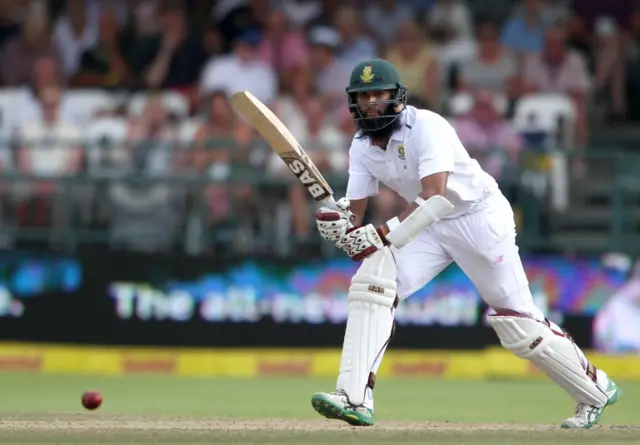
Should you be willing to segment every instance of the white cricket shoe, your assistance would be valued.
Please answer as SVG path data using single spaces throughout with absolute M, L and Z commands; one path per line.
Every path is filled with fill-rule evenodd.
M 598 407 L 582 403 L 578 403 L 574 414 L 571 418 L 566 419 L 561 425 L 561 428 L 576 428 L 587 429 L 597 424 L 600 420 L 606 407 L 610 406 L 616 403 L 618 399 L 622 394 L 621 389 L 616 385 L 614 381 L 606 376 L 606 374 L 602 373 L 607 380 L 606 393 L 608 400 L 604 406 Z M 600 373 L 597 377 L 601 377 Z
M 362 406 L 357 406 L 350 405 L 345 394 L 338 392 L 332 393 L 317 393 L 312 396 L 312 407 L 321 415 L 329 419 L 336 419 L 344 421 L 353 426 L 372 426 L 374 423 L 374 417 L 373 410 Z

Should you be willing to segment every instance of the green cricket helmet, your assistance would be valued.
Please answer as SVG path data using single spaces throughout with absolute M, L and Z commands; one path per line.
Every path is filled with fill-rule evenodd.
M 399 73 L 394 65 L 383 59 L 372 59 L 359 63 L 352 71 L 349 84 L 346 89 L 349 109 L 358 127 L 365 132 L 379 132 L 394 123 L 406 105 L 407 97 L 407 87 L 401 83 Z M 367 116 L 358 105 L 357 94 L 363 92 L 376 91 L 387 90 L 391 92 L 391 98 L 386 101 L 387 107 L 381 116 Z

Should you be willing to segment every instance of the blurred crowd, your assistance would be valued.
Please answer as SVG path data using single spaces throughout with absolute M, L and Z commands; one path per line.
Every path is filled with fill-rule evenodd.
M 447 115 L 467 147 L 499 181 L 504 164 L 516 158 L 531 142 L 513 123 L 519 99 L 535 94 L 562 95 L 575 109 L 570 139 L 577 148 L 588 145 L 590 122 L 594 115 L 606 122 L 635 119 L 640 100 L 640 7 L 631 0 L 383 0 L 366 2 L 359 0 L 114 0 L 1 0 L 0 5 L 0 130 L 6 143 L 0 153 L 0 167 L 40 176 L 133 173 L 141 177 L 193 173 L 223 181 L 233 176 L 250 178 L 257 173 L 287 178 L 284 165 L 232 111 L 227 97 L 244 88 L 272 107 L 325 173 L 344 174 L 354 125 L 346 106 L 345 87 L 352 66 L 366 58 L 384 57 L 396 65 L 409 89 L 409 103 Z M 100 215 L 108 213 L 114 239 L 126 243 L 141 242 L 134 229 L 167 235 L 166 246 L 176 242 L 172 234 L 193 226 L 188 217 L 193 203 L 188 190 L 166 184 L 138 185 L 112 184 L 108 189 L 84 190 L 77 203 L 90 202 L 78 212 L 83 220 L 100 227 Z M 211 182 L 198 191 L 208 227 L 216 227 L 234 216 L 254 221 L 265 195 L 247 180 L 231 186 Z M 61 223 L 51 204 L 60 193 L 60 185 L 42 180 L 4 190 L 3 215 L 11 214 L 18 225 Z M 278 199 L 288 198 L 290 208 L 279 213 L 301 240 L 312 235 L 308 197 L 292 180 Z M 385 188 L 376 203 L 374 218 L 388 218 L 404 206 Z

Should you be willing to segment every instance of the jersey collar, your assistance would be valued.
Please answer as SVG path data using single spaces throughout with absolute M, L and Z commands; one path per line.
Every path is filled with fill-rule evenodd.
M 408 110 L 406 105 L 404 109 L 400 114 L 398 118 L 401 124 L 399 128 L 392 133 L 390 137 L 390 142 L 391 140 L 398 141 L 403 141 L 406 133 L 407 120 L 408 116 Z

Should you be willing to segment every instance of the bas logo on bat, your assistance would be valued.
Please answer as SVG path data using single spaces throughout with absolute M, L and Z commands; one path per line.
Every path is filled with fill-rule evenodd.
M 314 199 L 321 200 L 330 195 L 330 194 L 322 185 L 318 183 L 317 176 L 305 155 L 302 157 L 300 153 L 290 152 L 280 156 L 294 174 L 307 189 Z

